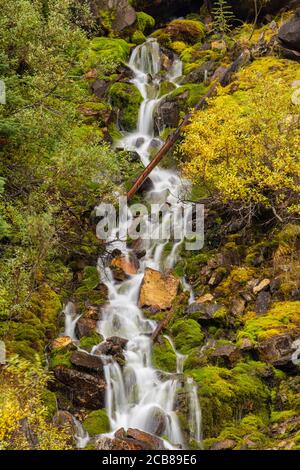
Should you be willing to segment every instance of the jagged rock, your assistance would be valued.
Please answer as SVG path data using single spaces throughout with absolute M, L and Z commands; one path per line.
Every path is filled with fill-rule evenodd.
M 282 26 L 279 31 L 278 36 L 281 43 L 284 47 L 291 50 L 300 52 L 300 8 L 296 13 L 294 17 Z
M 105 20 L 107 17 L 111 17 L 111 26 L 114 31 L 118 33 L 122 31 L 128 27 L 134 24 L 136 20 L 136 13 L 129 0 L 89 0 L 92 12 L 98 24 L 105 27 Z
M 246 304 L 246 300 L 240 297 L 235 297 L 237 298 L 234 298 L 231 304 L 231 308 L 230 309 L 231 313 L 235 316 L 239 316 L 243 314 L 245 310 Z
M 204 295 L 199 297 L 199 298 L 196 299 L 196 303 L 202 304 L 205 303 L 211 302 L 215 299 L 214 298 L 212 294 L 204 294 Z
M 163 310 L 171 308 L 173 300 L 174 300 L 177 294 L 180 282 L 178 279 L 171 275 L 165 275 L 161 273 L 150 268 L 146 268 L 144 278 L 141 286 L 139 304 L 140 302 L 141 307 L 150 307 L 152 306 L 157 307 Z
M 155 115 L 155 119 L 156 127 L 158 130 L 162 129 L 166 126 L 170 128 L 174 128 L 178 125 L 180 117 L 180 109 L 176 101 L 171 101 L 167 98 L 164 100 L 162 100 L 157 109 Z
M 193 315 L 194 318 L 197 314 L 197 321 L 200 323 L 206 323 L 214 320 L 214 315 L 222 306 L 218 304 L 214 303 L 209 303 L 201 304 L 197 302 L 195 302 L 190 305 L 189 305 L 185 311 L 186 315 Z
M 259 343 L 257 349 L 259 357 L 261 361 L 269 363 L 279 368 L 286 370 L 292 370 L 298 367 L 292 363 L 292 354 L 295 352 L 292 346 L 295 339 L 299 338 L 300 334 L 300 330 L 293 330 L 292 332 L 281 334 L 275 335 L 260 342 Z
M 263 279 L 258 285 L 254 286 L 253 291 L 254 294 L 257 294 L 266 289 L 270 284 L 270 279 Z
M 249 338 L 242 338 L 239 343 L 239 349 L 242 351 L 249 351 L 253 349 L 253 344 Z
M 103 371 L 103 363 L 100 357 L 86 353 L 82 351 L 74 351 L 71 356 L 70 359 L 72 364 L 79 368 L 89 371 L 102 373 Z
M 75 331 L 76 335 L 79 339 L 83 337 L 90 336 L 91 336 L 96 332 L 97 328 L 97 320 L 95 320 L 91 318 L 87 318 L 83 316 L 83 317 L 80 318 L 76 324 Z
M 222 270 L 215 270 L 212 275 L 208 282 L 208 285 L 212 287 L 214 287 L 220 284 L 222 281 L 225 275 L 225 272 Z
M 110 86 L 110 82 L 109 81 L 97 79 L 91 85 L 91 89 L 94 94 L 99 98 L 101 99 L 105 97 L 107 91 L 109 86 Z
M 132 253 L 127 256 L 121 256 L 117 257 L 112 260 L 111 267 L 115 280 L 119 281 L 123 281 L 129 277 L 129 276 L 137 274 L 138 269 L 139 265 L 138 259 Z
M 54 376 L 61 386 L 61 387 L 68 397 L 74 404 L 75 406 L 84 407 L 90 409 L 102 409 L 105 405 L 105 396 L 106 384 L 104 378 L 100 375 L 96 376 L 85 372 L 79 371 L 63 366 L 57 366 L 54 370 Z
M 66 348 L 72 344 L 72 338 L 68 336 L 63 336 L 56 338 L 52 343 L 52 349 L 62 349 Z
M 118 362 L 120 365 L 124 365 L 125 361 L 124 352 L 124 350 L 127 344 L 128 340 L 123 338 L 118 337 L 114 336 L 116 337 L 111 337 L 107 339 L 107 340 L 103 342 L 95 349 L 94 354 L 99 355 L 112 356 L 114 360 Z
M 260 315 L 261 315 L 267 312 L 268 309 L 271 301 L 271 295 L 269 292 L 263 291 L 258 294 L 256 301 L 255 309 L 257 314 Z
M 231 439 L 224 439 L 224 440 L 214 443 L 210 448 L 210 450 L 219 451 L 232 450 L 237 444 L 237 442 Z
M 229 344 L 224 344 L 226 345 L 222 345 L 215 350 L 210 356 L 210 360 L 214 363 L 218 365 L 224 365 L 227 367 L 233 367 L 238 361 L 241 357 L 240 351 L 239 350 L 235 345 Z

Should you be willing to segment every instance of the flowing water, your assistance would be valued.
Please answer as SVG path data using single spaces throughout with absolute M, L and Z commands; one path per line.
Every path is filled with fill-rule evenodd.
M 105 339 L 114 336 L 128 339 L 125 354 L 125 365 L 122 369 L 113 358 L 102 356 L 107 384 L 106 405 L 112 432 L 120 428 L 135 428 L 151 433 L 166 436 L 166 446 L 170 448 L 185 448 L 186 444 L 176 412 L 177 404 L 177 389 L 185 383 L 186 395 L 189 399 L 189 416 L 191 432 L 190 438 L 200 441 L 201 435 L 201 414 L 197 397 L 197 389 L 192 379 L 184 380 L 183 373 L 184 356 L 176 352 L 177 360 L 177 374 L 168 374 L 154 369 L 151 362 L 152 350 L 151 335 L 157 326 L 155 322 L 145 318 L 139 306 L 139 293 L 145 269 L 171 270 L 178 258 L 178 252 L 184 237 L 180 236 L 174 242 L 171 252 L 162 263 L 164 249 L 169 240 L 165 238 L 145 241 L 146 254 L 140 262 L 140 267 L 137 274 L 122 282 L 116 282 L 110 269 L 103 260 L 99 260 L 99 270 L 102 282 L 108 287 L 108 303 L 103 309 L 102 318 L 98 325 L 98 330 Z M 153 38 L 133 51 L 129 65 L 134 74 L 132 82 L 139 90 L 143 98 L 139 114 L 136 132 L 124 135 L 118 147 L 137 151 L 143 164 L 147 165 L 150 160 L 150 151 L 155 137 L 156 146 L 164 143 L 154 135 L 154 111 L 159 102 L 160 74 L 162 69 L 160 47 Z M 176 172 L 156 167 L 150 175 L 153 185 L 146 195 L 147 202 L 159 202 L 163 208 L 167 207 L 158 226 L 145 219 L 151 233 L 168 228 L 172 216 L 179 221 L 182 217 L 182 209 L 177 206 L 182 189 L 182 182 Z M 119 234 L 115 231 L 111 238 L 110 250 L 119 249 L 126 255 L 130 255 L 130 250 L 124 241 L 117 240 Z M 168 72 L 167 79 L 175 84 L 182 72 L 182 64 L 177 58 Z M 73 334 L 73 327 L 76 316 L 69 314 L 72 310 L 69 305 L 68 330 Z M 190 292 L 191 302 L 193 299 L 192 290 L 183 278 L 183 287 Z M 92 354 L 97 354 L 97 346 L 93 349 Z

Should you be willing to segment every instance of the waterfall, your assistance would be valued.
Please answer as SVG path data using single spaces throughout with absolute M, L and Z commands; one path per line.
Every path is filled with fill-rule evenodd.
M 65 325 L 64 336 L 69 336 L 71 339 L 76 340 L 75 330 L 76 324 L 81 316 L 76 314 L 76 308 L 73 302 L 68 302 L 65 306 L 63 312 L 65 316 Z
M 106 339 L 114 335 L 129 340 L 124 353 L 126 364 L 122 367 L 110 357 L 102 356 L 107 387 L 106 398 L 106 408 L 110 421 L 112 433 L 121 428 L 135 428 L 167 438 L 165 444 L 167 448 L 185 448 L 186 444 L 176 412 L 176 401 L 178 388 L 182 385 L 184 356 L 176 352 L 175 347 L 171 341 L 177 358 L 177 374 L 163 374 L 153 368 L 151 359 L 152 355 L 152 344 L 151 335 L 157 327 L 155 322 L 145 318 L 138 305 L 140 288 L 147 266 L 157 270 L 162 269 L 161 262 L 167 239 L 152 239 L 145 243 L 146 254 L 140 262 L 139 272 L 122 282 L 115 281 L 110 269 L 101 259 L 98 264 L 101 280 L 108 288 L 108 303 L 102 310 L 102 318 L 98 325 L 98 331 Z M 154 137 L 159 144 L 164 143 L 154 135 L 154 111 L 159 102 L 160 74 L 162 69 L 160 48 L 156 40 L 150 38 L 146 43 L 135 48 L 130 59 L 129 66 L 134 74 L 132 82 L 139 90 L 143 98 L 139 114 L 136 131 L 131 133 L 124 133 L 118 147 L 137 151 L 144 165 L 148 165 L 150 158 L 150 148 Z M 152 233 L 166 228 L 170 222 L 171 211 L 175 212 L 175 220 L 182 221 L 182 207 L 177 207 L 182 186 L 182 182 L 176 172 L 156 167 L 151 174 L 153 189 L 147 193 L 146 200 L 150 203 L 159 201 L 162 208 L 166 208 L 158 225 L 147 222 Z M 192 428 L 192 437 L 197 440 L 200 435 L 201 423 L 196 386 L 189 381 L 186 385 L 187 396 L 191 402 L 190 420 Z M 173 248 L 166 260 L 166 269 L 172 269 L 177 260 L 179 247 L 183 241 L 182 236 L 174 242 Z M 182 72 L 182 64 L 177 58 L 168 74 L 167 79 L 175 83 Z M 111 240 L 110 249 L 121 248 L 124 254 L 130 253 L 130 249 L 117 241 Z M 92 352 L 97 355 L 97 345 Z M 188 289 L 186 281 L 184 288 Z

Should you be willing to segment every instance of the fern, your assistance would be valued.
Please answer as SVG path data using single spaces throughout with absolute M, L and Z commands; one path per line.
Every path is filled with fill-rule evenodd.
M 213 9 L 212 12 L 214 19 L 214 28 L 216 33 L 220 34 L 223 39 L 231 30 L 232 22 L 235 17 L 232 10 L 231 6 L 227 2 L 226 0 L 217 0 Z

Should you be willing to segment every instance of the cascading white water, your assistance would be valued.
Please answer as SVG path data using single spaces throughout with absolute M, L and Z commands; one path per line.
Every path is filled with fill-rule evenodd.
M 65 306 L 63 312 L 65 316 L 65 325 L 64 336 L 69 336 L 71 339 L 75 340 L 77 339 L 75 333 L 76 324 L 81 316 L 76 314 L 76 308 L 73 302 L 68 302 Z
M 102 281 L 108 288 L 109 297 L 107 305 L 103 308 L 102 317 L 98 327 L 99 332 L 105 338 L 116 336 L 128 339 L 125 353 L 125 365 L 122 369 L 112 358 L 103 356 L 105 375 L 107 384 L 106 405 L 112 432 L 120 428 L 136 428 L 153 434 L 166 436 L 166 446 L 170 448 L 186 446 L 176 412 L 176 402 L 177 390 L 182 381 L 184 356 L 177 353 L 178 374 L 163 374 L 153 368 L 151 363 L 152 349 L 151 335 L 157 326 L 155 322 L 145 318 L 138 305 L 140 288 L 146 267 L 150 267 L 157 270 L 164 268 L 170 270 L 176 262 L 179 248 L 183 240 L 182 236 L 174 241 L 173 248 L 161 267 L 163 250 L 168 240 L 163 238 L 148 240 L 145 245 L 146 255 L 140 262 L 139 272 L 123 282 L 116 282 L 109 267 L 103 265 L 103 260 L 99 260 L 99 269 Z M 133 51 L 129 65 L 135 75 L 132 82 L 140 91 L 143 98 L 139 115 L 136 132 L 125 135 L 117 146 L 137 151 L 144 165 L 149 164 L 151 144 L 154 138 L 154 113 L 159 100 L 161 61 L 160 49 L 156 40 L 151 39 Z M 153 188 L 146 196 L 149 202 L 159 202 L 164 210 L 162 218 L 158 226 L 148 222 L 152 235 L 155 231 L 167 229 L 172 214 L 175 221 L 182 219 L 182 207 L 176 207 L 181 192 L 182 182 L 175 172 L 157 167 L 151 174 Z M 193 427 L 193 438 L 200 439 L 200 416 L 196 390 L 189 381 L 187 385 L 187 395 L 191 397 L 190 417 Z M 175 83 L 182 70 L 181 62 L 176 58 L 167 78 Z M 118 248 L 126 255 L 130 254 L 130 250 L 123 242 L 110 243 L 110 250 Z M 97 355 L 97 345 L 92 352 Z M 192 291 L 185 282 L 185 289 Z M 118 233 L 114 232 L 113 237 L 118 238 Z

